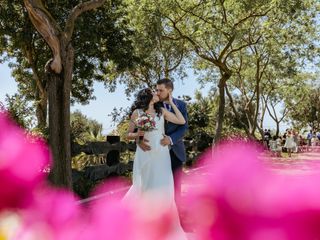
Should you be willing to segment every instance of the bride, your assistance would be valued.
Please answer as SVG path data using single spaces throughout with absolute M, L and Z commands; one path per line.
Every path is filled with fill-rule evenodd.
M 152 196 L 163 199 L 168 205 L 171 208 L 176 212 L 177 220 L 177 232 L 181 233 L 174 239 L 187 239 L 180 225 L 174 198 L 174 189 L 173 174 L 171 168 L 171 163 L 169 150 L 168 146 L 161 146 L 160 141 L 165 133 L 165 121 L 169 121 L 176 124 L 185 124 L 185 120 L 182 114 L 174 103 L 171 94 L 169 97 L 169 103 L 174 111 L 173 113 L 162 107 L 162 103 L 160 103 L 158 95 L 147 87 L 139 92 L 131 108 L 131 118 L 127 138 L 131 140 L 139 141 L 139 136 L 143 136 L 143 141 L 147 141 L 151 148 L 149 151 L 143 151 L 137 143 L 137 149 L 135 155 L 133 169 L 133 175 L 132 180 L 133 184 L 123 199 L 125 200 L 136 197 Z M 146 113 L 152 116 L 155 122 L 155 130 L 144 132 L 139 129 L 135 132 L 136 122 L 138 117 Z

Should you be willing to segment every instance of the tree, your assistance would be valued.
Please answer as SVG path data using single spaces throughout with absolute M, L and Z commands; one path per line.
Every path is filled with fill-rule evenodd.
M 309 6 L 309 2 L 304 5 L 304 1 L 254 1 L 250 0 L 246 1 L 186 1 L 180 2 L 173 0 L 168 2 L 165 6 L 161 5 L 162 13 L 167 19 L 167 37 L 173 40 L 184 39 L 188 41 L 196 56 L 196 62 L 201 70 L 207 70 L 215 74 L 212 81 L 217 83 L 219 91 L 219 105 L 216 124 L 216 129 L 215 140 L 217 141 L 221 138 L 225 109 L 225 87 L 228 81 L 233 74 L 230 63 L 233 57 L 240 51 L 246 51 L 249 47 L 253 47 L 261 41 L 261 37 L 260 32 L 256 32 L 257 26 L 262 26 L 269 19 L 274 19 L 287 17 L 287 20 L 290 21 L 289 15 L 299 14 L 299 9 L 304 9 Z
M 45 6 L 41 0 L 24 0 L 30 19 L 33 24 L 50 48 L 52 53 L 52 57 L 45 66 L 48 83 L 49 115 L 49 140 L 54 160 L 52 172 L 52 180 L 54 184 L 64 186 L 71 188 L 71 174 L 70 129 L 70 97 L 72 78 L 74 71 L 74 63 L 79 53 L 75 51 L 73 46 L 77 41 L 79 36 L 75 30 L 76 24 L 76 20 L 82 15 L 91 10 L 97 9 L 105 4 L 106 0 L 93 0 L 75 4 L 71 11 L 63 10 L 64 16 L 61 20 L 53 15 L 53 9 Z M 93 57 L 89 60 L 92 61 L 91 66 L 98 63 Z M 113 8 L 112 3 L 109 3 L 105 8 Z M 102 54 L 107 57 L 106 51 L 101 50 Z M 89 42 L 81 42 L 85 45 L 89 45 Z M 103 49 L 103 46 L 95 45 Z M 49 11 L 52 11 L 52 15 Z
M 116 80 L 107 87 L 111 90 L 114 90 L 117 82 L 124 84 L 126 88 L 126 94 L 128 95 L 140 88 L 147 87 L 153 88 L 157 80 L 165 77 L 174 80 L 177 78 L 183 79 L 186 75 L 186 59 L 188 54 L 184 40 L 178 41 L 172 41 L 164 37 L 164 34 L 166 25 L 163 24 L 164 20 L 159 12 L 157 3 L 145 0 L 143 1 L 137 1 L 127 0 L 128 19 L 128 23 L 135 33 L 132 38 L 134 50 L 140 61 L 137 64 L 134 68 L 124 72 L 119 72 L 113 71 L 108 78 Z
M 34 101 L 38 123 L 38 128 L 45 128 L 47 115 L 47 99 L 46 82 L 43 65 L 45 64 L 44 59 L 48 59 L 49 55 L 44 42 L 34 30 L 22 1 L 16 1 L 1 1 L 0 6 L 0 52 L 3 61 L 7 61 L 12 58 L 14 58 L 16 62 L 9 63 L 9 67 L 13 68 L 13 76 L 17 82 L 20 97 L 25 99 Z
M 93 98 L 93 80 L 102 81 L 109 85 L 109 80 L 104 77 L 109 70 L 105 65 L 113 65 L 115 69 L 111 69 L 120 72 L 133 64 L 138 60 L 133 55 L 130 37 L 133 33 L 128 28 L 126 21 L 126 8 L 120 1 L 116 0 L 110 4 L 106 4 L 102 6 L 94 12 L 85 12 L 77 20 L 72 41 L 76 54 L 74 61 L 74 67 L 71 90 L 71 103 L 76 102 L 86 103 Z M 0 4 L 0 53 L 3 61 L 10 61 L 9 65 L 13 70 L 13 76 L 18 84 L 18 90 L 20 95 L 33 102 L 37 115 L 38 127 L 43 128 L 47 125 L 47 78 L 43 67 L 50 57 L 50 50 L 44 39 L 41 36 L 34 28 L 31 22 L 23 2 L 16 0 L 2 0 Z M 68 11 L 76 5 L 78 1 L 60 1 L 58 5 L 55 1 L 46 1 L 45 6 L 53 12 L 57 22 L 63 24 L 68 16 Z
M 289 84 L 286 84 L 286 79 L 292 77 L 296 74 L 297 63 L 298 59 L 295 59 L 287 58 L 286 55 L 281 53 L 282 48 L 289 48 L 289 45 L 276 44 L 271 47 L 270 41 L 267 39 L 258 44 L 249 48 L 245 51 L 239 51 L 237 55 L 238 55 L 231 67 L 234 73 L 226 87 L 226 92 L 229 99 L 232 109 L 236 116 L 239 116 L 239 113 L 233 99 L 237 92 L 241 99 L 240 104 L 243 106 L 239 109 L 245 113 L 246 118 L 242 124 L 248 137 L 252 138 L 256 138 L 257 129 L 260 133 L 261 137 L 263 136 L 263 127 L 262 125 L 266 109 L 270 114 L 271 112 L 269 106 L 272 106 L 282 99 L 278 97 L 284 95 L 280 92 Z M 287 71 L 290 67 L 293 71 Z M 269 101 L 273 98 L 274 102 Z M 266 37 L 262 36 L 262 40 Z M 286 69 L 282 67 L 286 65 Z M 259 125 L 259 119 L 261 124 Z
M 167 34 L 173 39 L 184 39 L 188 41 L 196 56 L 202 60 L 207 61 L 212 67 L 216 68 L 220 76 L 217 84 L 219 92 L 219 104 L 216 125 L 215 141 L 219 141 L 222 131 L 225 107 L 225 85 L 228 79 L 231 77 L 232 73 L 227 63 L 230 56 L 235 52 L 257 42 L 260 38 L 251 37 L 251 32 L 250 25 L 260 17 L 266 15 L 270 10 L 267 4 L 250 4 L 234 2 L 216 1 L 202 1 L 196 2 L 190 1 L 186 1 L 180 4 L 178 1 L 171 1 L 171 8 L 174 11 L 168 11 L 164 13 L 168 21 L 168 26 L 173 30 Z
M 319 121 L 320 123 L 320 93 L 319 86 L 315 85 L 316 86 L 307 86 L 302 90 L 293 94 L 291 98 L 286 101 L 286 103 L 290 109 L 287 120 L 291 122 L 296 128 L 301 129 L 306 128 L 310 128 L 313 130 L 318 131 L 320 128 Z
M 278 136 L 280 131 L 280 124 L 288 119 L 291 111 L 301 102 L 305 101 L 305 93 L 309 87 L 308 86 L 309 77 L 308 74 L 295 72 L 291 77 L 280 79 L 276 75 L 270 74 L 265 74 L 268 81 L 268 86 L 265 86 L 262 95 L 262 101 L 268 114 L 274 121 L 276 125 L 276 131 L 275 135 Z M 292 99 L 296 99 L 293 103 Z

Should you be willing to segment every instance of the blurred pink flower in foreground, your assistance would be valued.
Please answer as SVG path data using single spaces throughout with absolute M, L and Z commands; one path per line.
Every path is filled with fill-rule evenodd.
M 57 240 L 102 240 L 106 239 L 137 240 L 180 240 L 175 237 L 175 231 L 177 220 L 173 210 L 164 204 L 160 195 L 154 195 L 126 202 L 121 201 L 122 193 L 115 193 L 118 189 L 125 188 L 127 183 L 112 181 L 100 187 L 94 194 L 115 191 L 113 196 L 102 198 L 85 207 L 79 204 L 78 200 L 71 192 L 52 188 L 46 183 L 43 168 L 49 163 L 49 153 L 44 143 L 38 140 L 27 138 L 21 129 L 10 123 L 6 116 L 0 114 L 0 239 Z M 203 171 L 184 180 L 192 188 L 187 193 L 186 200 L 182 204 L 187 207 L 186 217 L 191 221 L 197 240 L 213 239 L 218 240 L 283 240 L 320 239 L 320 190 L 318 186 L 320 174 L 298 176 L 277 174 L 263 164 L 259 150 L 252 145 L 241 142 L 230 142 L 216 147 L 213 152 L 207 152 L 200 161 Z
M 30 206 L 23 212 L 24 222 L 27 229 L 34 229 L 35 226 L 46 230 L 46 235 L 47 239 L 61 240 L 68 239 L 78 239 L 81 235 L 83 224 L 85 219 L 81 207 L 76 202 L 78 199 L 70 192 L 65 190 L 46 187 L 38 189 L 34 192 L 34 200 Z
M 27 135 L 10 121 L 4 114 L 0 114 L 0 126 L 2 130 L 0 134 L 0 192 L 1 196 L 0 203 L 0 239 L 31 240 L 37 240 L 41 239 L 54 240 L 129 239 L 135 239 L 144 240 L 151 239 L 155 240 L 174 239 L 174 216 L 168 208 L 164 207 L 162 202 L 158 199 L 142 199 L 136 202 L 131 202 L 126 204 L 118 198 L 122 196 L 106 198 L 96 201 L 86 208 L 79 204 L 78 199 L 69 191 L 54 188 L 48 185 L 45 179 L 46 175 L 43 170 L 49 161 L 49 152 L 44 143 Z M 95 193 L 116 190 L 120 187 L 124 187 L 129 184 L 110 180 L 107 184 L 101 186 Z
M 0 113 L 0 194 L 0 211 L 5 208 L 14 208 L 23 206 L 31 202 L 33 190 L 37 185 L 41 184 L 46 175 L 41 171 L 49 162 L 49 154 L 48 149 L 42 141 L 38 139 L 27 139 L 25 133 L 18 127 L 10 122 L 6 114 Z
M 102 240 L 107 239 L 135 240 L 173 240 L 176 233 L 176 225 L 178 222 L 177 215 L 167 204 L 162 197 L 153 192 L 151 195 L 145 195 L 143 198 L 121 199 L 122 195 L 117 193 L 117 189 L 122 189 L 129 185 L 128 183 L 118 180 L 114 180 L 100 186 L 93 194 L 102 194 L 106 192 L 114 192 L 116 196 L 103 197 L 90 206 L 89 218 L 90 226 L 87 230 L 92 239 Z
M 197 239 L 205 239 L 228 240 L 234 239 L 259 240 L 269 239 L 276 240 L 320 239 L 320 228 L 318 228 L 320 220 L 320 189 L 318 185 L 320 178 L 319 174 L 299 176 L 276 174 L 266 167 L 259 158 L 260 152 L 252 145 L 239 142 L 223 144 L 215 148 L 214 152 L 208 152 L 201 160 L 205 170 L 201 175 L 191 177 L 190 184 L 196 182 L 200 185 L 194 192 L 188 194 L 187 205 L 193 205 L 187 215 L 192 218 L 197 235 Z

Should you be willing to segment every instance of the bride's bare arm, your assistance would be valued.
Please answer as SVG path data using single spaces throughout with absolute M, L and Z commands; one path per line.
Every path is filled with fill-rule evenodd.
M 182 125 L 186 123 L 186 121 L 184 117 L 173 101 L 172 98 L 172 97 L 170 94 L 169 101 L 169 102 L 171 106 L 174 111 L 174 113 L 171 112 L 163 108 L 163 113 L 164 117 L 166 120 L 176 124 Z
M 128 132 L 127 135 L 127 139 L 130 140 L 136 140 L 139 136 L 143 136 L 144 134 L 144 132 L 139 130 L 136 132 L 134 132 L 135 128 L 135 122 L 138 116 L 138 113 L 136 109 L 132 114 L 131 117 L 129 124 Z

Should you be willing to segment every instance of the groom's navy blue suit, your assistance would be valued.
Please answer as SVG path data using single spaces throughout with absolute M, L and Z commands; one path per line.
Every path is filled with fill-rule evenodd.
M 184 101 L 177 99 L 173 99 L 173 101 L 184 117 L 186 121 L 187 122 L 183 125 L 179 125 L 166 121 L 165 124 L 165 134 L 170 137 L 172 141 L 172 145 L 168 148 L 170 148 L 170 153 L 172 170 L 175 175 L 175 173 L 179 174 L 179 170 L 181 169 L 182 165 L 186 160 L 186 151 L 183 139 L 188 127 L 188 122 L 187 124 L 188 118 L 186 104 Z M 175 178 L 175 184 L 176 194 L 180 195 L 181 189 L 181 185 L 180 181 L 179 176 Z M 174 112 L 172 108 L 168 109 L 169 108 L 165 106 L 166 104 L 163 106 L 169 110 L 169 111 Z
M 186 132 L 188 127 L 187 120 L 187 112 L 186 103 L 181 100 L 177 99 L 173 99 L 173 101 L 184 117 L 186 121 L 187 122 L 183 125 L 179 125 L 166 121 L 165 126 L 165 131 L 166 135 L 171 137 L 172 142 L 171 149 L 175 154 L 178 159 L 182 162 L 186 162 L 186 153 L 185 146 L 183 142 L 183 138 Z M 173 109 L 171 107 L 170 111 L 174 113 Z

